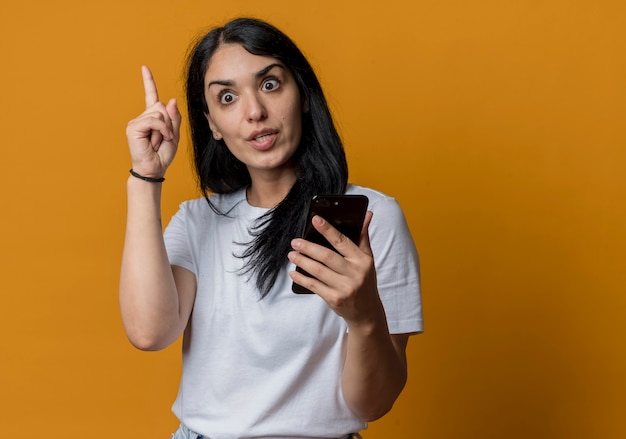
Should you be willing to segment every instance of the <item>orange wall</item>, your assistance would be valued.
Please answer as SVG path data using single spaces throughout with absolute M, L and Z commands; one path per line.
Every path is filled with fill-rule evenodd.
M 117 286 L 125 213 L 125 182 L 129 166 L 124 133 L 126 122 L 143 109 L 140 64 L 152 66 L 163 98 L 181 97 L 181 64 L 189 42 L 201 29 L 237 15 L 254 15 L 268 19 L 292 36 L 317 68 L 346 142 L 354 182 L 379 188 L 401 200 L 421 254 L 426 332 L 409 343 L 410 381 L 393 411 L 366 431 L 365 438 L 626 438 L 626 320 L 626 211 L 626 119 L 626 8 L 622 1 L 506 0 L 419 2 L 391 0 L 384 3 L 320 0 L 301 6 L 290 0 L 269 2 L 129 1 L 86 2 L 76 0 L 5 2 L 0 5 L 0 33 L 1 245 L 0 437 L 17 437 L 21 428 L 34 429 L 51 438 L 110 437 L 167 437 L 177 424 L 170 411 L 180 369 L 177 346 L 160 353 L 139 353 L 125 340 L 118 311 Z M 196 195 L 184 144 L 165 185 L 164 217 L 168 219 L 182 200 Z

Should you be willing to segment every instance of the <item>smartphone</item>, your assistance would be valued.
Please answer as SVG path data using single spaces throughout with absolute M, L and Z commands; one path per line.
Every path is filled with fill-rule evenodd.
M 312 219 L 316 214 L 323 218 L 354 242 L 358 243 L 366 214 L 369 200 L 365 195 L 315 195 L 310 202 L 305 229 L 302 237 L 307 240 L 336 251 L 332 246 L 320 233 L 316 231 L 311 222 Z M 312 294 L 311 291 L 293 282 L 292 287 L 292 292 L 299 294 Z M 311 275 L 297 266 L 297 271 L 311 277 Z

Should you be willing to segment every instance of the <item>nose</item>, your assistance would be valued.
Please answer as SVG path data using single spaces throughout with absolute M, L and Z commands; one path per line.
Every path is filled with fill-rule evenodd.
M 262 97 L 255 93 L 251 93 L 246 100 L 246 119 L 250 122 L 255 122 L 264 120 L 267 116 L 267 111 L 265 106 L 262 100 Z

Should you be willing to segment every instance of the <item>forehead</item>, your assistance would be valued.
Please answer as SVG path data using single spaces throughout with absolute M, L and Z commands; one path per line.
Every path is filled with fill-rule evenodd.
M 239 44 L 224 44 L 215 51 L 208 65 L 205 75 L 206 83 L 217 80 L 223 80 L 234 81 L 252 78 L 259 72 L 271 64 L 275 64 L 284 65 L 274 57 L 254 55 L 249 52 Z

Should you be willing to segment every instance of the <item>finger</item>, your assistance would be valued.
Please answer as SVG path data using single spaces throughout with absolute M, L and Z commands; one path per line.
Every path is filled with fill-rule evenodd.
M 297 251 L 292 251 L 287 255 L 290 261 L 299 268 L 309 274 L 307 275 L 298 271 L 294 271 L 290 272 L 290 276 L 294 282 L 318 294 L 329 288 L 328 286 L 336 282 L 337 274 L 322 263 L 308 257 Z
M 174 140 L 174 135 L 173 122 L 168 111 L 167 107 L 160 103 L 159 103 L 153 108 L 156 108 L 158 113 L 158 117 L 162 119 L 165 125 L 166 130 L 160 132 L 165 140 Z
M 145 95 L 146 109 L 154 104 L 159 101 L 156 85 L 152 74 L 150 70 L 147 66 L 142 66 L 142 73 Z
M 161 103 L 158 102 L 145 111 L 141 117 L 153 119 L 158 119 L 164 123 L 155 128 L 161 132 L 163 139 L 170 141 L 175 140 L 175 136 L 176 134 L 174 126 L 174 122 L 171 118 L 170 113 L 171 110 Z
M 337 273 L 345 272 L 347 260 L 337 252 L 324 246 L 300 238 L 296 238 L 291 242 L 294 252 L 290 252 L 288 256 L 293 263 L 316 278 L 327 284 L 330 279 L 327 276 Z
M 150 108 L 155 111 L 146 111 L 141 117 L 144 119 L 150 120 L 152 129 L 159 131 L 161 137 L 152 132 L 151 137 L 158 143 L 150 142 L 155 146 L 156 144 L 161 142 L 161 138 L 169 141 L 174 140 L 174 130 L 173 123 L 167 110 L 161 103 L 158 103 Z
M 316 230 L 322 234 L 335 250 L 345 257 L 347 252 L 356 247 L 356 244 L 352 242 L 349 238 L 334 227 L 327 221 L 321 217 L 316 215 L 312 218 L 312 223 Z
M 319 295 L 321 290 L 324 286 L 323 284 L 313 277 L 307 276 L 297 271 L 290 271 L 289 275 L 294 283 L 314 293 Z
M 150 139 L 150 143 L 154 151 L 158 151 L 159 148 L 163 140 L 163 134 L 158 131 L 154 130 L 151 132 Z
M 366 214 L 360 236 L 359 241 L 359 248 L 366 253 L 372 256 L 372 253 L 368 229 L 369 231 L 369 226 L 373 217 L 373 211 L 367 211 Z
M 166 138 L 171 138 L 172 134 L 171 125 L 168 125 L 160 113 L 154 113 L 143 115 L 130 121 L 127 127 L 127 136 L 139 139 L 149 138 L 153 131 L 158 131 Z

